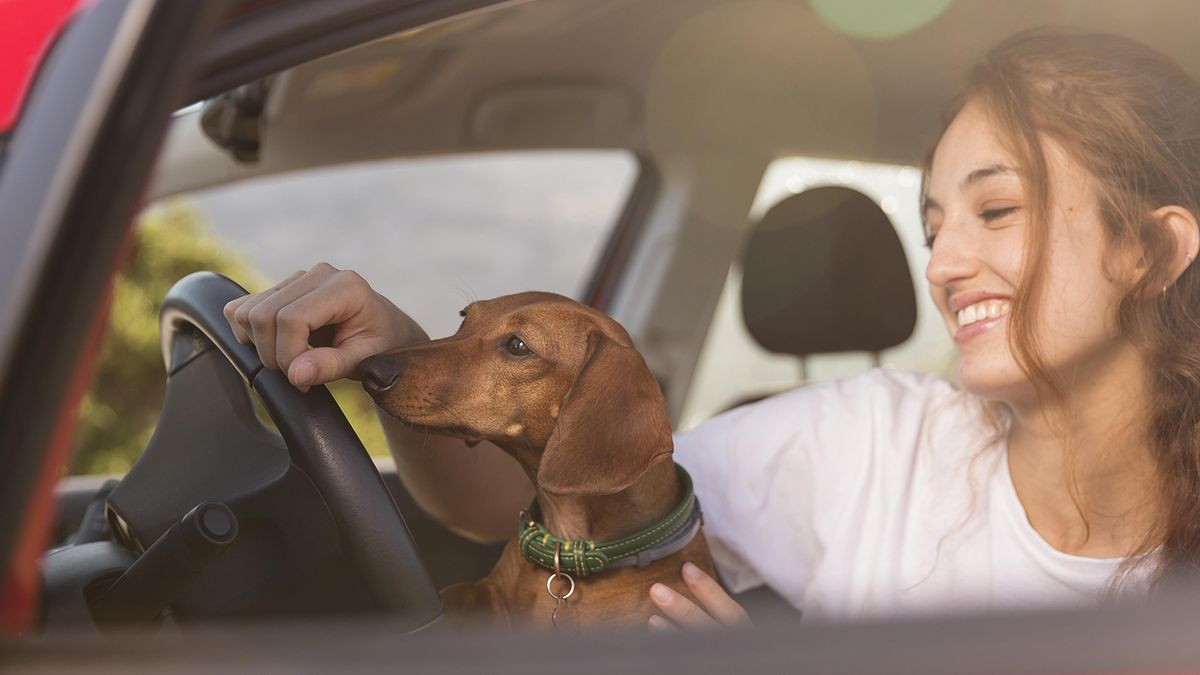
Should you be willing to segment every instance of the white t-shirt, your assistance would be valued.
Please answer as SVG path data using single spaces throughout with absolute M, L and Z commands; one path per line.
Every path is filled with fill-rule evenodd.
M 846 620 L 918 613 L 1099 605 L 1122 560 L 1077 557 L 1054 550 L 1031 526 L 1011 482 L 1003 436 L 987 418 L 982 403 L 934 376 L 876 370 L 847 380 L 798 389 L 723 414 L 676 438 L 676 460 L 690 472 L 704 513 L 706 533 L 720 573 L 735 593 L 765 583 L 803 612 L 805 620 Z M 1144 575 L 1134 575 L 1121 588 L 1145 585 Z

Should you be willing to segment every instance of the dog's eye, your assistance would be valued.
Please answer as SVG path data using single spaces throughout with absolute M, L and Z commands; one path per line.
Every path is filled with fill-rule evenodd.
M 519 336 L 513 335 L 504 343 L 504 349 L 514 356 L 526 356 L 533 353 Z

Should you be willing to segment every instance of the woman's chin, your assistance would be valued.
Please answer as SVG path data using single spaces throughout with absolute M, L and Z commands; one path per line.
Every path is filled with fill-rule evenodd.
M 1013 361 L 1005 359 L 1007 362 L 978 363 L 966 360 L 960 362 L 958 370 L 958 381 L 961 388 L 966 392 L 987 400 L 1011 402 L 1025 395 L 1030 386 L 1029 379 Z

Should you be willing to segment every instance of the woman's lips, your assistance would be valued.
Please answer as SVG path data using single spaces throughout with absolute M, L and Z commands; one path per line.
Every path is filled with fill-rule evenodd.
M 1008 315 L 1011 309 L 1011 299 L 1004 297 L 999 297 L 989 293 L 973 292 L 959 295 L 952 299 L 951 308 L 955 311 L 953 324 L 959 326 L 954 333 L 954 339 L 958 344 L 990 329 Z
M 960 328 L 954 334 L 953 339 L 957 344 L 961 344 L 989 330 L 1003 321 L 1007 318 L 1007 314 L 976 322 Z

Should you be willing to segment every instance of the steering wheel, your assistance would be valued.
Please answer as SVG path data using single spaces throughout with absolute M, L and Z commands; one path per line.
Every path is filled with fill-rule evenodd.
M 197 501 L 212 499 L 239 500 L 247 512 L 268 507 L 284 513 L 302 538 L 320 539 L 321 523 L 332 521 L 329 549 L 341 549 L 354 583 L 365 588 L 373 608 L 393 613 L 415 630 L 440 620 L 444 607 L 422 563 L 403 518 L 367 452 L 326 387 L 318 385 L 303 393 L 293 387 L 282 373 L 263 367 L 253 346 L 239 344 L 223 315 L 223 305 L 247 292 L 230 279 L 211 272 L 198 272 L 181 279 L 167 292 L 160 314 L 160 337 L 169 379 L 162 417 L 145 454 L 108 498 L 108 519 L 117 536 L 135 549 L 146 548 Z M 247 384 L 258 396 L 280 435 L 271 434 L 255 417 Z M 304 562 L 309 568 L 325 563 Z

